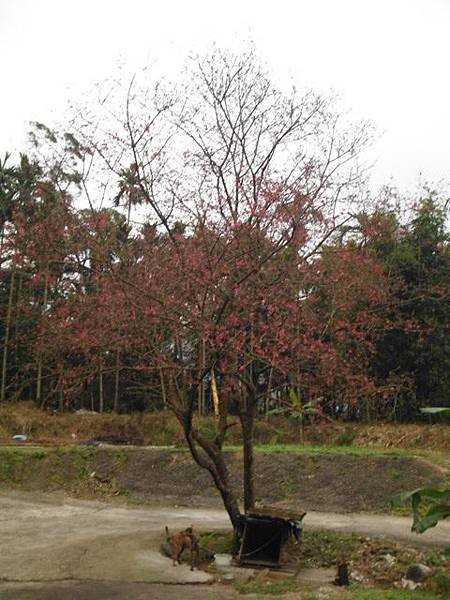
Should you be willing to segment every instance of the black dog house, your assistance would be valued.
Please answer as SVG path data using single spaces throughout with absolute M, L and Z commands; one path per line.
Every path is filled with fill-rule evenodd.
M 300 515 L 286 514 L 280 515 L 280 511 L 267 509 L 261 509 L 242 516 L 239 523 L 240 538 L 241 542 L 238 557 L 239 564 L 246 566 L 259 566 L 275 568 L 280 568 L 280 558 L 282 546 L 292 536 L 299 540 L 302 527 L 302 520 L 306 513 Z

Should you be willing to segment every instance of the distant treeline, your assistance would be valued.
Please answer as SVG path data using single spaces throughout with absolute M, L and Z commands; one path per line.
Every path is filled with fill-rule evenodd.
M 229 230 L 200 219 L 161 227 L 150 219 L 132 227 L 130 220 L 133 181 L 128 192 L 129 206 L 76 210 L 72 196 L 46 168 L 23 155 L 18 165 L 7 159 L 0 163 L 1 261 L 0 281 L 1 401 L 32 400 L 42 408 L 135 411 L 162 409 L 183 383 L 179 373 L 200 377 L 194 405 L 203 415 L 217 410 L 216 404 L 226 397 L 231 414 L 244 386 L 250 369 L 260 413 L 284 412 L 299 419 L 316 418 L 320 414 L 354 420 L 415 420 L 422 405 L 450 405 L 450 248 L 443 203 L 430 193 L 413 206 L 401 201 L 409 216 L 401 219 L 388 203 L 353 215 L 352 219 L 333 231 L 314 253 L 299 253 L 298 244 L 311 248 L 315 239 L 299 226 L 297 240 L 288 241 L 273 259 L 263 264 L 262 257 L 270 255 L 277 243 L 269 229 L 256 231 L 242 222 L 231 223 Z

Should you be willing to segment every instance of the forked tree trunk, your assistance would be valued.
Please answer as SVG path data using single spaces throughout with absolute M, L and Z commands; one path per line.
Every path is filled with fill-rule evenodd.
M 222 448 L 224 432 L 213 441 L 208 440 L 197 430 L 193 426 L 193 418 L 195 402 L 198 392 L 198 385 L 192 385 L 186 393 L 188 397 L 180 398 L 181 402 L 177 406 L 170 401 L 169 406 L 174 412 L 183 428 L 186 440 L 193 458 L 198 465 L 210 473 L 216 488 L 219 492 L 234 529 L 236 529 L 240 515 L 241 515 L 236 494 L 232 488 L 228 469 Z M 172 388 L 176 387 L 170 381 Z
M 11 275 L 10 287 L 9 294 L 8 304 L 5 327 L 4 344 L 3 348 L 2 367 L 2 381 L 1 386 L 0 401 L 2 402 L 5 400 L 6 388 L 7 364 L 8 362 L 8 348 L 10 333 L 12 313 L 13 296 L 14 288 L 15 272 L 13 271 Z
M 227 480 L 224 481 L 225 485 L 223 488 L 219 489 L 222 499 L 225 508 L 228 514 L 233 527 L 236 530 L 238 523 L 241 514 L 236 496 L 229 486 L 228 475 L 227 476 Z
M 213 479 L 214 483 L 220 494 L 224 505 L 234 529 L 236 529 L 241 513 L 239 507 L 237 497 L 231 486 L 228 468 L 224 459 L 223 451 L 203 440 L 201 446 L 208 456 L 209 461 L 205 461 L 205 457 L 201 456 L 195 446 L 195 442 L 192 435 L 186 437 L 192 455 L 197 464 L 209 471 Z

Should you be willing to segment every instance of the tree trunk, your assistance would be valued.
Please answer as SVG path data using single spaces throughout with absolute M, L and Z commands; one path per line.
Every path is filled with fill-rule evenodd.
M 198 387 L 198 406 L 199 414 L 203 417 L 206 413 L 205 398 L 205 386 L 204 379 L 202 379 Z M 201 349 L 199 369 L 202 373 L 205 369 L 206 357 L 205 353 L 206 351 L 205 342 L 206 341 L 202 340 L 201 345 Z
M 255 504 L 254 475 L 254 429 L 256 409 L 256 402 L 254 396 L 250 394 L 247 400 L 246 407 L 240 414 L 240 419 L 242 428 L 243 444 L 243 481 L 244 503 L 244 511 L 246 512 L 253 509 Z
M 117 349 L 116 353 L 115 376 L 114 396 L 113 405 L 113 409 L 116 413 L 118 411 L 119 391 L 119 383 L 120 369 L 119 371 L 120 363 L 120 353 Z
M 367 423 L 370 423 L 371 421 L 371 417 L 370 402 L 369 398 L 366 398 L 365 403 L 365 419 Z
M 103 385 L 103 369 L 102 360 L 100 356 L 99 367 L 99 412 L 102 413 L 104 408 L 104 404 Z
M 167 410 L 167 398 L 165 385 L 164 378 L 163 369 L 161 368 L 160 367 L 159 371 L 161 387 L 161 391 L 163 404 L 163 408 Z
M 207 443 L 203 439 L 201 446 L 205 451 L 211 461 L 210 463 L 205 462 L 195 447 L 195 442 L 191 433 L 191 439 L 187 436 L 186 438 L 191 451 L 192 456 L 199 466 L 205 468 L 209 471 L 220 494 L 224 505 L 234 529 L 236 529 L 240 515 L 241 515 L 236 495 L 232 489 L 230 483 L 228 468 L 225 462 L 222 451 L 212 445 Z M 197 442 L 200 437 L 196 435 Z
M 228 487 L 219 489 L 222 499 L 225 508 L 228 514 L 234 530 L 237 528 L 238 522 L 241 515 L 239 507 L 236 496 Z
M 37 366 L 36 389 L 36 401 L 39 406 L 41 404 L 42 384 L 42 375 L 43 365 L 42 354 L 41 349 L 38 349 L 37 358 Z M 48 274 L 47 272 L 45 277 L 44 292 L 42 308 L 42 314 L 45 312 L 47 303 L 48 295 Z
M 21 304 L 20 306 L 22 292 L 23 282 L 23 276 L 19 271 L 18 276 L 18 281 L 16 297 L 15 312 L 14 340 L 14 348 L 15 362 L 14 364 L 15 368 L 20 367 L 20 361 L 18 360 L 19 354 L 19 340 L 20 318 L 20 312 Z
M 301 445 L 304 445 L 305 439 L 305 412 L 303 402 L 301 395 L 300 386 L 296 385 L 296 390 L 299 406 L 299 417 L 300 421 L 299 426 L 299 440 Z
M 7 364 L 8 358 L 8 348 L 10 331 L 11 323 L 12 309 L 14 286 L 15 273 L 13 270 L 11 277 L 9 295 L 7 313 L 6 318 L 5 331 L 3 352 L 2 365 L 2 381 L 1 386 L 0 401 L 4 402 L 5 398 L 6 388 Z
M 175 405 L 171 399 L 169 405 L 177 417 L 183 428 L 186 440 L 192 456 L 196 463 L 210 473 L 215 485 L 221 496 L 224 505 L 234 529 L 236 530 L 241 513 L 240 512 L 236 495 L 231 486 L 228 468 L 226 464 L 221 446 L 219 443 L 212 442 L 207 439 L 197 430 L 193 426 L 192 419 L 193 419 L 195 400 L 198 393 L 198 385 L 192 385 L 183 397 L 178 389 L 179 404 Z M 171 387 L 177 390 L 176 384 Z
M 265 399 L 265 417 L 267 421 L 269 417 L 270 401 L 270 397 L 272 385 L 273 373 L 273 367 L 271 367 L 269 373 L 269 377 L 268 382 L 267 391 Z

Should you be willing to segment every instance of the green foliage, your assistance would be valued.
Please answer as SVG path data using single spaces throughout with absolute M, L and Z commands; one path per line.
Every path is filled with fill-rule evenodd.
M 397 417 L 409 419 L 416 417 L 420 406 L 431 404 L 445 405 L 450 397 L 450 346 L 448 342 L 448 324 L 450 320 L 450 305 L 448 301 L 448 290 L 450 286 L 450 263 L 449 236 L 446 230 L 446 216 L 439 199 L 432 192 L 417 205 L 410 222 L 401 227 L 392 214 L 389 228 L 385 222 L 383 226 L 383 235 L 378 234 L 371 237 L 368 245 L 383 261 L 392 283 L 392 294 L 397 305 L 396 326 L 389 328 L 379 344 L 376 360 L 373 366 L 380 379 L 385 381 L 392 390 L 392 374 L 396 374 L 397 382 L 412 380 L 414 384 L 412 388 L 398 386 L 393 407 Z
M 300 584 L 294 581 L 265 581 L 263 582 L 256 581 L 248 583 L 236 584 L 236 589 L 242 594 L 256 594 L 277 596 L 281 596 L 289 592 L 296 592 L 300 590 Z
M 413 520 L 412 531 L 418 533 L 422 533 L 428 529 L 436 526 L 440 521 L 450 517 L 450 488 L 442 490 L 438 490 L 434 488 L 421 488 L 416 490 L 400 493 L 393 500 L 393 505 L 401 505 L 410 500 L 413 512 Z M 425 414 L 437 414 L 441 413 L 447 416 L 450 414 L 450 408 L 442 407 L 428 407 L 420 410 Z
M 421 408 L 421 412 L 424 414 L 439 414 L 443 416 L 450 416 L 450 408 L 446 407 L 427 407 L 425 408 Z
M 349 556 L 358 546 L 360 542 L 358 536 L 354 535 L 325 531 L 309 532 L 307 529 L 303 534 L 302 558 L 306 565 L 313 567 L 330 567 L 334 566 L 338 557 Z
M 31 476 L 39 466 L 39 464 L 47 455 L 46 450 L 28 448 L 14 449 L 5 448 L 0 450 L 0 480 L 10 485 L 14 485 L 19 482 L 25 480 Z
M 340 433 L 339 433 L 335 440 L 336 445 L 341 446 L 351 446 L 355 438 L 355 432 L 351 430 L 348 429 L 344 431 Z
M 450 575 L 446 573 L 438 573 L 431 577 L 427 583 L 427 587 L 433 592 L 437 594 L 443 598 L 450 598 Z
M 302 403 L 295 388 L 290 386 L 288 396 L 290 404 L 283 407 L 276 408 L 268 412 L 268 416 L 280 415 L 285 415 L 292 419 L 296 420 L 303 424 L 307 416 L 315 415 L 319 413 L 318 407 L 322 398 L 312 400 L 303 404 Z
M 221 532 L 213 531 L 215 532 L 205 532 L 200 535 L 200 546 L 215 554 L 231 554 L 233 549 L 234 537 L 233 531 Z
M 305 403 L 301 402 L 298 394 L 295 388 L 291 387 L 289 390 L 289 398 L 292 405 L 290 412 L 291 417 L 298 419 L 302 424 L 307 416 L 314 415 L 318 414 L 318 406 L 321 399 L 315 399 Z
M 321 446 L 299 445 L 268 444 L 266 445 L 259 445 L 254 448 L 256 452 L 269 454 L 286 453 L 302 454 L 306 456 L 338 455 L 351 456 L 413 456 L 418 454 L 415 452 L 397 448 L 378 448 L 350 446 Z M 240 446 L 231 446 L 226 449 L 235 450 L 239 450 Z
M 6 153 L 3 160 L 0 159 L 0 226 L 4 226 L 6 222 L 11 220 L 15 210 L 22 207 L 29 201 L 31 192 L 35 184 L 42 175 L 42 170 L 38 164 L 32 161 L 24 154 L 20 155 L 19 165 L 9 165 L 10 154 Z
M 401 505 L 406 502 L 411 501 L 413 513 L 413 520 L 412 531 L 418 533 L 422 533 L 428 529 L 436 526 L 442 520 L 450 517 L 450 489 L 446 489 L 441 491 L 433 488 L 421 488 L 416 490 L 401 493 L 395 496 L 392 501 L 395 506 Z M 423 508 L 427 505 L 426 509 Z

